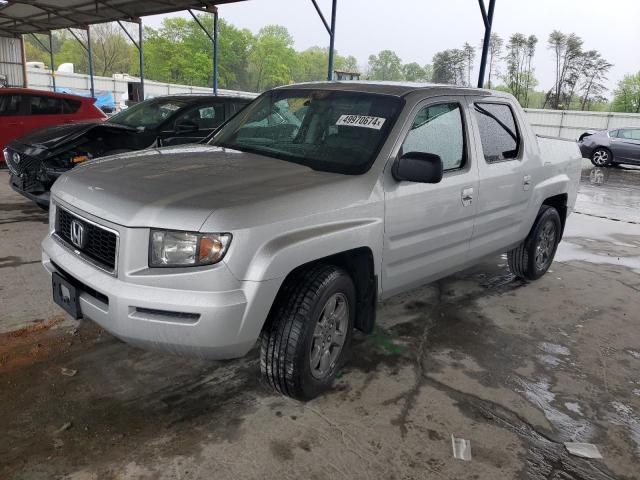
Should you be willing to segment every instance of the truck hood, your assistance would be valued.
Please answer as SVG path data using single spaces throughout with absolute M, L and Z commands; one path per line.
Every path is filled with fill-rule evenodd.
M 192 231 L 198 231 L 214 211 L 220 210 L 238 216 L 242 213 L 239 209 L 248 209 L 254 214 L 261 209 L 269 210 L 269 221 L 276 221 L 278 213 L 271 211 L 273 205 L 278 205 L 279 214 L 289 217 L 312 214 L 318 211 L 336 208 L 344 201 L 353 202 L 356 198 L 345 199 L 345 195 L 361 198 L 365 193 L 360 189 L 349 187 L 356 177 L 316 171 L 305 166 L 259 155 L 204 145 L 188 145 L 130 153 L 92 160 L 62 175 L 52 187 L 53 197 L 98 217 L 127 227 L 150 227 Z
M 54 126 L 35 130 L 20 138 L 12 144 L 12 149 L 20 152 L 29 153 L 33 155 L 41 154 L 61 146 L 76 139 L 90 131 L 96 129 L 100 129 L 122 131 L 136 131 L 135 128 L 117 124 L 105 122 L 96 121 L 94 122 L 83 122 Z M 31 152 L 26 152 L 28 148 Z

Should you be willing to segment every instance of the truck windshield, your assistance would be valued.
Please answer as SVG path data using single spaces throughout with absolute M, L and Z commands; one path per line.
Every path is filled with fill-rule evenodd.
M 361 174 L 368 170 L 394 123 L 403 103 L 400 98 L 385 95 L 326 90 L 294 89 L 283 89 L 265 93 L 226 124 L 211 140 L 212 145 L 254 153 L 302 164 L 312 169 L 347 174 Z
M 152 99 L 144 101 L 126 109 L 107 120 L 109 122 L 136 128 L 156 128 L 165 120 L 182 108 L 187 105 L 188 102 L 182 99 L 174 98 L 164 99 Z

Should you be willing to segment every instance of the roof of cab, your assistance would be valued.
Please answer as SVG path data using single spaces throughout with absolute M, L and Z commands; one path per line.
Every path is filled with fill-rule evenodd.
M 429 91 L 436 95 L 480 95 L 485 96 L 508 97 L 505 93 L 492 90 L 441 84 L 409 82 L 371 81 L 326 81 L 324 82 L 314 82 L 294 84 L 281 87 L 278 89 L 315 89 L 349 91 L 383 94 L 403 97 L 411 93 L 418 91 Z

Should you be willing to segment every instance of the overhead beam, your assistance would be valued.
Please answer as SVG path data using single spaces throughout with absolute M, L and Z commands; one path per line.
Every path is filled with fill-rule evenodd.
M 171 0 L 145 0 L 144 2 L 113 5 L 110 0 L 91 0 L 69 7 L 59 7 L 42 0 L 9 0 L 8 5 L 17 4 L 27 5 L 39 9 L 42 13 L 31 14 L 28 18 L 13 17 L 5 13 L 0 19 L 9 20 L 12 24 L 0 21 L 0 31 L 12 34 L 41 33 L 51 30 L 69 28 L 79 28 L 89 25 L 119 20 L 128 21 L 141 16 L 171 13 L 188 9 L 191 2 L 191 8 L 204 11 L 211 11 L 216 5 L 234 3 L 246 0 L 202 0 L 177 4 Z M 144 3 L 144 9 L 138 6 Z

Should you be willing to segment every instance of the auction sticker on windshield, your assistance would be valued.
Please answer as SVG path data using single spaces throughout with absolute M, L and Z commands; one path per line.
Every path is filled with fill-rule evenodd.
M 384 118 L 371 116 L 357 115 L 341 115 L 338 119 L 336 123 L 337 126 L 349 126 L 369 128 L 373 129 L 380 130 L 384 123 L 386 119 Z

